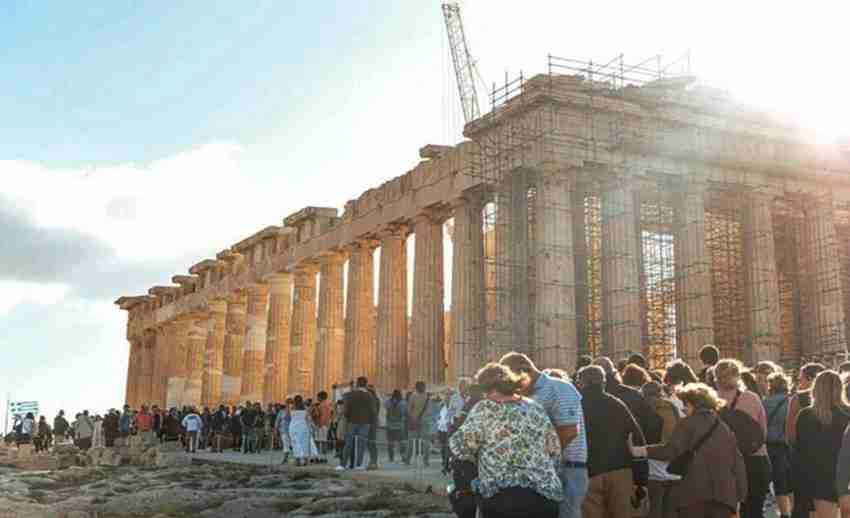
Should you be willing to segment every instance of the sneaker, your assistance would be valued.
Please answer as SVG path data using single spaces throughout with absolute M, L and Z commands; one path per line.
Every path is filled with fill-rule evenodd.
M 339 472 L 346 471 L 347 468 L 344 466 L 340 465 L 335 467 L 335 471 L 341 471 Z

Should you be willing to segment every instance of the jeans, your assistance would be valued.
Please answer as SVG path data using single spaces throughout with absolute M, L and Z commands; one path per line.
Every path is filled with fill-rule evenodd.
M 256 451 L 256 446 L 257 438 L 256 434 L 254 430 L 244 430 L 242 436 L 242 453 L 252 453 Z
M 369 425 L 368 439 L 369 465 L 376 468 L 378 460 L 377 435 L 377 423 Z
M 514 487 L 501 490 L 491 498 L 482 499 L 479 505 L 483 518 L 556 518 L 558 514 L 558 503 L 547 499 L 529 488 Z
M 361 465 L 366 451 L 371 424 L 349 424 L 349 429 L 346 438 L 343 454 L 343 462 L 348 462 L 352 457 L 352 451 L 357 456 L 353 467 Z
M 568 467 L 561 464 L 559 474 L 563 487 L 564 495 L 564 499 L 559 506 L 559 518 L 582 518 L 582 505 L 588 490 L 589 482 L 589 478 L 587 468 L 583 467 Z
M 409 465 L 411 457 L 414 452 L 418 455 L 424 455 L 424 465 L 429 466 L 431 443 L 431 422 L 426 423 L 421 423 L 417 430 L 410 430 L 408 434 L 408 442 L 406 455 L 403 461 Z

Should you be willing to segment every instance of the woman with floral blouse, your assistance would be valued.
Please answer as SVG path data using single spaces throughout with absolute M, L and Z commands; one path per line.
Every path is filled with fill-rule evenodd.
M 450 437 L 450 448 L 456 457 L 477 462 L 479 471 L 477 488 L 480 498 L 479 506 L 484 518 L 556 518 L 558 514 L 558 502 L 563 499 L 561 482 L 555 470 L 555 462 L 560 454 L 560 443 L 554 428 L 541 404 L 518 395 L 523 379 L 500 364 L 490 363 L 481 369 L 475 377 L 486 396 L 470 412 L 462 426 Z

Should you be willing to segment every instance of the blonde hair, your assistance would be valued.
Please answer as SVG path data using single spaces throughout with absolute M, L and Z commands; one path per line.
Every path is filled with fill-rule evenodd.
M 735 388 L 743 390 L 746 388 L 741 379 L 741 374 L 743 371 L 743 365 L 737 359 L 722 359 L 714 367 L 714 371 L 716 382 L 719 388 L 724 389 L 731 389 Z
M 720 398 L 715 390 L 707 385 L 702 383 L 689 383 L 677 391 L 678 398 L 684 403 L 688 403 L 696 409 L 701 409 L 718 410 L 726 404 L 725 401 Z
M 825 370 L 818 374 L 815 380 L 812 392 L 812 406 L 817 419 L 823 424 L 832 424 L 834 410 L 837 408 L 846 410 L 848 405 L 844 385 L 840 376 L 836 371 L 830 370 Z
M 767 381 L 770 394 L 786 394 L 790 391 L 791 381 L 789 377 L 782 372 L 774 372 L 768 376 Z

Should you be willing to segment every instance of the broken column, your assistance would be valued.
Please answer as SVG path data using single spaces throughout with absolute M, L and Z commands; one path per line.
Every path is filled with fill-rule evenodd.
M 746 266 L 746 280 L 747 306 L 750 310 L 749 320 L 750 350 L 744 352 L 744 360 L 749 366 L 763 360 L 780 361 L 781 350 L 780 308 L 772 213 L 773 198 L 770 194 L 758 192 L 750 195 L 744 208 L 743 234 L 744 240 L 744 262 Z
M 379 296 L 377 326 L 377 352 L 381 367 L 374 382 L 379 391 L 390 392 L 395 389 L 403 390 L 409 386 L 408 373 L 408 361 L 407 290 L 407 259 L 406 246 L 407 228 L 403 226 L 393 226 L 380 234 L 381 245 L 379 283 Z
M 486 348 L 484 271 L 483 198 L 479 193 L 468 192 L 461 198 L 454 200 L 452 204 L 454 220 L 453 239 L 452 302 L 451 312 L 452 346 L 456 377 L 472 377 L 490 356 Z M 451 383 L 456 380 L 446 380 Z
M 240 403 L 243 349 L 246 325 L 246 296 L 243 289 L 231 295 L 227 302 L 226 329 L 223 358 L 222 397 L 224 404 L 235 405 Z
M 315 359 L 315 348 L 317 321 L 316 316 L 316 267 L 311 264 L 304 264 L 297 267 L 295 271 L 290 352 L 288 392 L 301 394 L 306 398 L 314 397 L 313 382 L 313 370 Z
M 343 382 L 343 361 L 345 338 L 345 324 L 343 308 L 343 281 L 345 256 L 341 253 L 335 251 L 322 256 L 320 263 L 320 281 L 318 319 L 318 337 L 315 356 L 314 369 L 314 388 L 316 392 L 323 390 L 330 392 L 333 384 Z
M 242 375 L 241 382 L 241 400 L 255 402 L 261 401 L 263 394 L 263 383 L 265 375 L 265 360 L 268 300 L 269 288 L 267 284 L 255 283 L 247 288 L 246 323 L 245 340 L 243 346 Z
M 373 254 L 376 242 L 369 240 L 362 240 L 350 246 L 349 253 L 348 284 L 347 289 L 345 334 L 344 375 L 345 380 L 352 380 L 360 376 L 374 377 L 377 370 L 377 361 L 374 337 L 375 333 L 374 302 L 374 263 Z
M 289 366 L 292 306 L 291 300 L 292 280 L 291 275 L 286 272 L 279 272 L 264 278 L 270 288 L 267 332 L 266 339 L 265 374 L 263 401 L 270 402 L 283 401 L 287 393 L 287 385 Z
M 677 356 L 692 365 L 698 365 L 698 351 L 704 345 L 714 343 L 713 302 L 711 288 L 711 262 L 706 246 L 705 193 L 706 187 L 702 179 L 691 178 L 685 181 L 682 192 L 676 194 L 673 201 L 675 234 L 674 239 L 677 340 Z
M 209 316 L 208 323 L 204 373 L 202 387 L 202 404 L 211 408 L 218 405 L 222 402 L 222 384 L 224 353 L 224 346 L 226 330 L 227 301 L 216 299 L 208 303 Z
M 534 240 L 536 265 L 535 292 L 536 296 L 534 326 L 535 342 L 533 352 L 537 366 L 573 369 L 577 358 L 575 284 L 575 263 L 573 253 L 572 194 L 574 183 L 574 170 L 545 170 L 539 172 L 535 201 L 535 215 L 536 219 Z
M 601 268 L 602 278 L 602 330 L 604 353 L 613 358 L 622 358 L 632 352 L 642 352 L 642 331 L 640 285 L 639 278 L 640 250 L 638 238 L 636 220 L 639 216 L 639 205 L 629 184 L 623 185 L 623 179 L 618 178 L 602 193 L 601 202 L 602 242 Z
M 444 336 L 443 263 L 443 221 L 430 214 L 421 214 L 414 219 L 415 246 L 412 321 L 412 352 L 410 376 L 412 382 L 423 381 L 432 384 L 444 384 L 445 361 L 443 348 Z
M 189 328 L 187 334 L 186 381 L 183 400 L 182 404 L 197 407 L 201 407 L 202 386 L 204 366 L 204 359 L 206 354 L 207 336 L 207 323 L 205 319 L 197 318 L 191 318 L 188 323 Z

